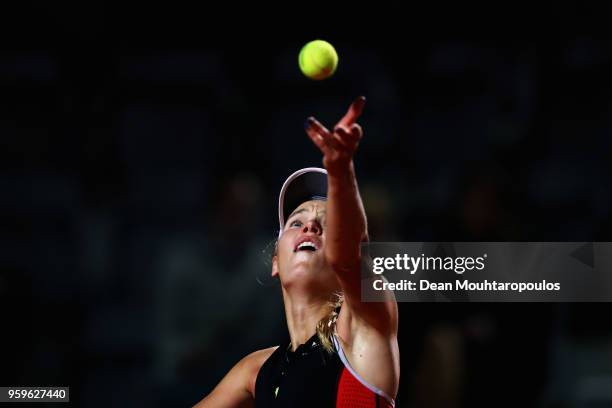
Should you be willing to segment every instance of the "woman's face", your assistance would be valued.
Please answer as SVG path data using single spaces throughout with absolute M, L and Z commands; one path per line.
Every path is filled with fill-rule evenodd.
M 312 200 L 303 203 L 294 210 L 287 219 L 282 233 L 278 241 L 277 252 L 273 260 L 272 276 L 279 275 L 284 288 L 297 284 L 317 287 L 321 289 L 334 290 L 338 287 L 335 275 L 327 263 L 325 257 L 326 201 Z

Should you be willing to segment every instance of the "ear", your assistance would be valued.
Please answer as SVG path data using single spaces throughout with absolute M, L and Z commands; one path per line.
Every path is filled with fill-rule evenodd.
M 276 255 L 274 255 L 272 259 L 272 267 L 271 276 L 274 277 L 278 276 L 279 275 L 278 260 L 278 256 Z

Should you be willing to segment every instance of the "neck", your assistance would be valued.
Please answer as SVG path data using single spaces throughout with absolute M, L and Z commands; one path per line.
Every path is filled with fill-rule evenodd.
M 292 350 L 295 351 L 300 344 L 304 344 L 307 340 L 315 334 L 317 323 L 329 313 L 328 297 L 313 297 L 304 295 L 290 294 L 283 287 L 283 295 L 287 322 L 291 343 Z

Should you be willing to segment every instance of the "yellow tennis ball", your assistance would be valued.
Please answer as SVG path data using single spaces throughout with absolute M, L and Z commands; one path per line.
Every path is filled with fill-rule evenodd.
M 338 63 L 338 56 L 333 46 L 328 42 L 321 40 L 315 40 L 306 44 L 300 51 L 298 59 L 300 68 L 303 74 L 309 78 L 315 80 L 321 80 L 330 77 L 336 70 Z

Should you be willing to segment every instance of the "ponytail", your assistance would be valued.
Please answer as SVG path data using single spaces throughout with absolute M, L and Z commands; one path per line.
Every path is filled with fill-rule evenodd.
M 320 342 L 323 347 L 327 352 L 332 353 L 334 352 L 334 345 L 332 337 L 334 334 L 336 326 L 336 322 L 339 314 L 340 308 L 344 300 L 344 298 L 341 292 L 336 292 L 334 295 L 335 299 L 331 300 L 328 304 L 329 308 L 328 314 L 319 321 L 316 328 L 316 332 Z

